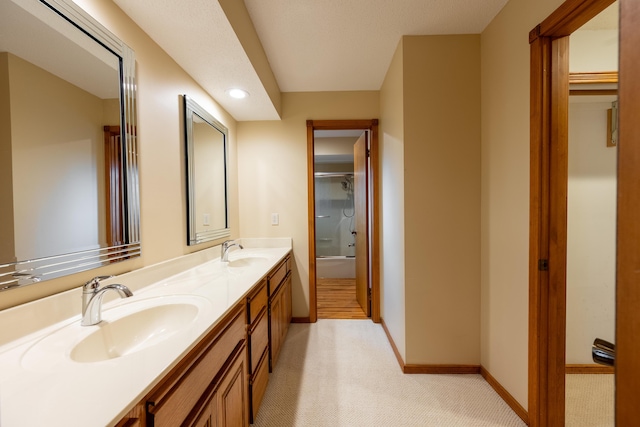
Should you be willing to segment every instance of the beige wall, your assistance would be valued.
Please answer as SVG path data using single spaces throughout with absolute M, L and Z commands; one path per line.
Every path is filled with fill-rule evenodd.
M 527 408 L 528 336 L 528 244 L 529 220 L 529 55 L 528 33 L 562 3 L 562 0 L 510 0 L 481 35 L 482 146 L 481 213 L 481 363 L 517 400 L 523 407 Z
M 195 208 L 195 220 L 194 229 L 199 233 L 212 231 L 226 228 L 226 213 L 224 208 L 225 194 L 224 172 L 225 168 L 224 143 L 224 134 L 205 121 L 193 122 L 193 155 L 194 193 L 193 204 Z M 204 219 L 208 215 L 208 222 Z
M 105 216 L 100 213 L 105 211 L 103 136 L 102 126 L 108 123 L 103 116 L 104 112 L 103 100 L 14 55 L 9 55 L 10 88 L 11 92 L 11 129 L 14 193 L 13 198 L 14 212 L 15 253 L 18 260 L 29 260 L 51 255 L 98 248 L 106 240 Z
M 404 181 L 404 95 L 403 39 L 401 40 L 395 52 L 380 91 L 380 127 L 381 189 L 380 193 L 381 219 L 380 242 L 381 316 L 402 358 L 406 361 L 405 278 L 405 226 L 404 222 L 405 210 Z
M 479 280 L 480 208 L 480 37 L 476 35 L 452 36 L 404 36 L 398 46 L 381 89 L 381 133 L 382 204 L 381 257 L 382 317 L 405 364 L 478 364 L 480 359 L 480 284 Z
M 76 3 L 94 17 L 135 51 L 136 58 L 138 114 L 138 135 L 140 159 L 140 173 L 142 257 L 103 268 L 29 286 L 24 288 L 3 293 L 0 309 L 81 285 L 85 281 L 98 274 L 117 274 L 166 260 L 221 243 L 217 242 L 190 247 L 186 245 L 186 227 L 184 154 L 180 94 L 188 94 L 229 129 L 230 149 L 230 220 L 233 238 L 239 236 L 237 193 L 236 140 L 236 122 L 161 49 L 113 3 L 99 0 L 77 0 Z
M 3 218 L 0 222 L 0 260 L 11 260 L 15 261 L 14 241 L 13 194 L 13 184 L 11 160 L 12 158 L 11 135 L 10 110 L 9 74 L 8 61 L 8 55 L 5 51 L 0 54 L 0 218 Z
M 349 155 L 353 156 L 353 146 L 358 138 L 359 137 L 316 137 L 314 140 L 314 155 Z
M 569 129 L 567 243 L 567 342 L 566 355 L 568 364 L 592 364 L 591 345 L 596 337 L 615 342 L 615 285 L 616 199 L 617 147 L 606 147 L 607 116 L 606 111 L 615 97 L 571 97 L 569 109 Z
M 307 152 L 306 120 L 341 119 L 373 119 L 379 116 L 379 92 L 357 92 L 282 93 L 282 121 L 238 122 L 238 158 L 240 235 L 244 237 L 292 237 L 294 262 L 293 271 L 293 317 L 307 317 L 309 313 L 308 293 L 309 277 L 308 261 Z M 271 213 L 279 213 L 280 225 L 271 226 Z
M 614 71 L 618 70 L 618 29 L 610 30 L 579 30 L 573 33 L 570 37 L 570 71 L 577 72 Z
M 479 364 L 480 316 L 479 248 L 480 244 L 480 49 L 480 35 L 454 35 L 450 36 L 412 36 L 403 38 L 404 72 L 404 157 L 406 339 L 407 347 L 406 364 Z

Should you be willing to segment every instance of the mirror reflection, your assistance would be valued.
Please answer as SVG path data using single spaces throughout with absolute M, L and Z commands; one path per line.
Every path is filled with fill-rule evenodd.
M 133 93 L 133 54 L 128 48 L 71 2 L 59 1 L 60 10 L 37 0 L 15 2 L 11 0 L 0 3 L 0 291 L 97 267 L 139 255 L 137 169 Z
M 184 95 L 184 119 L 186 150 L 187 180 L 188 244 L 193 245 L 229 236 L 230 232 L 228 223 L 227 206 L 226 148 L 228 133 L 227 128 L 216 120 L 193 100 Z

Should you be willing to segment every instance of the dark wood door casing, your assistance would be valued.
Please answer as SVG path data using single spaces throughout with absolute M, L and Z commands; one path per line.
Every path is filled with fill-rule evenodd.
M 564 412 L 566 320 L 566 248 L 568 137 L 569 53 L 568 36 L 610 5 L 615 0 L 567 0 L 546 19 L 532 30 L 529 37 L 531 54 L 530 71 L 530 244 L 529 267 L 529 419 L 531 426 L 564 426 Z

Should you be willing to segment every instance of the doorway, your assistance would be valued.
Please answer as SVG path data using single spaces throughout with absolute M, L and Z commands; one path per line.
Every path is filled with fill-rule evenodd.
M 593 343 L 596 338 L 615 343 L 615 272 L 617 136 L 614 126 L 617 108 L 617 82 L 605 83 L 582 82 L 572 85 L 574 74 L 572 70 L 570 78 L 568 158 L 566 316 L 566 361 L 565 426 L 570 427 L 614 427 L 614 367 L 594 363 L 591 352 Z M 581 33 L 590 37 L 589 48 L 593 50 L 594 38 L 615 39 L 615 50 L 618 34 L 617 27 L 613 30 L 587 30 L 571 35 L 571 58 L 580 52 Z M 612 69 L 617 70 L 617 50 L 611 53 Z M 595 78 L 600 73 L 592 73 Z
M 317 311 L 319 319 L 366 319 L 370 314 L 370 303 L 367 292 L 368 288 L 367 272 L 357 268 L 363 261 L 356 245 L 359 232 L 366 233 L 363 226 L 363 214 L 367 213 L 366 198 L 364 207 L 356 203 L 356 199 L 361 200 L 360 193 L 366 190 L 366 179 L 356 179 L 356 153 L 365 149 L 369 142 L 368 130 L 314 130 L 314 162 L 316 250 L 316 281 Z M 364 294 L 358 298 L 357 289 L 365 290 Z M 360 281 L 360 288 L 356 285 Z
M 563 426 L 565 419 L 565 399 L 567 280 L 567 182 L 568 178 L 569 44 L 568 36 L 612 4 L 614 0 L 568 0 L 530 33 L 531 53 L 531 144 L 530 239 L 529 404 L 530 426 Z M 640 295 L 637 284 L 640 261 L 637 220 L 640 210 L 638 193 L 640 150 L 637 131 L 638 100 L 634 98 L 640 90 L 634 78 L 640 67 L 637 50 L 640 35 L 636 21 L 640 15 L 640 8 L 636 1 L 620 0 L 620 105 L 617 184 L 616 279 L 615 417 L 617 425 L 631 425 L 638 420 L 640 409 L 634 399 L 638 392 L 640 375 L 637 357 Z
M 319 318 L 370 318 L 375 322 L 380 322 L 377 229 L 377 217 L 378 141 L 377 120 L 353 120 L 319 121 L 308 120 L 307 125 L 308 147 L 309 230 L 309 321 L 314 322 Z

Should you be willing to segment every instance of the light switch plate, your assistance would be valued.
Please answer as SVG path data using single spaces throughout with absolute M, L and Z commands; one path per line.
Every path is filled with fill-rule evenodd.
M 271 225 L 279 225 L 279 214 L 277 213 L 272 213 L 271 216 Z

